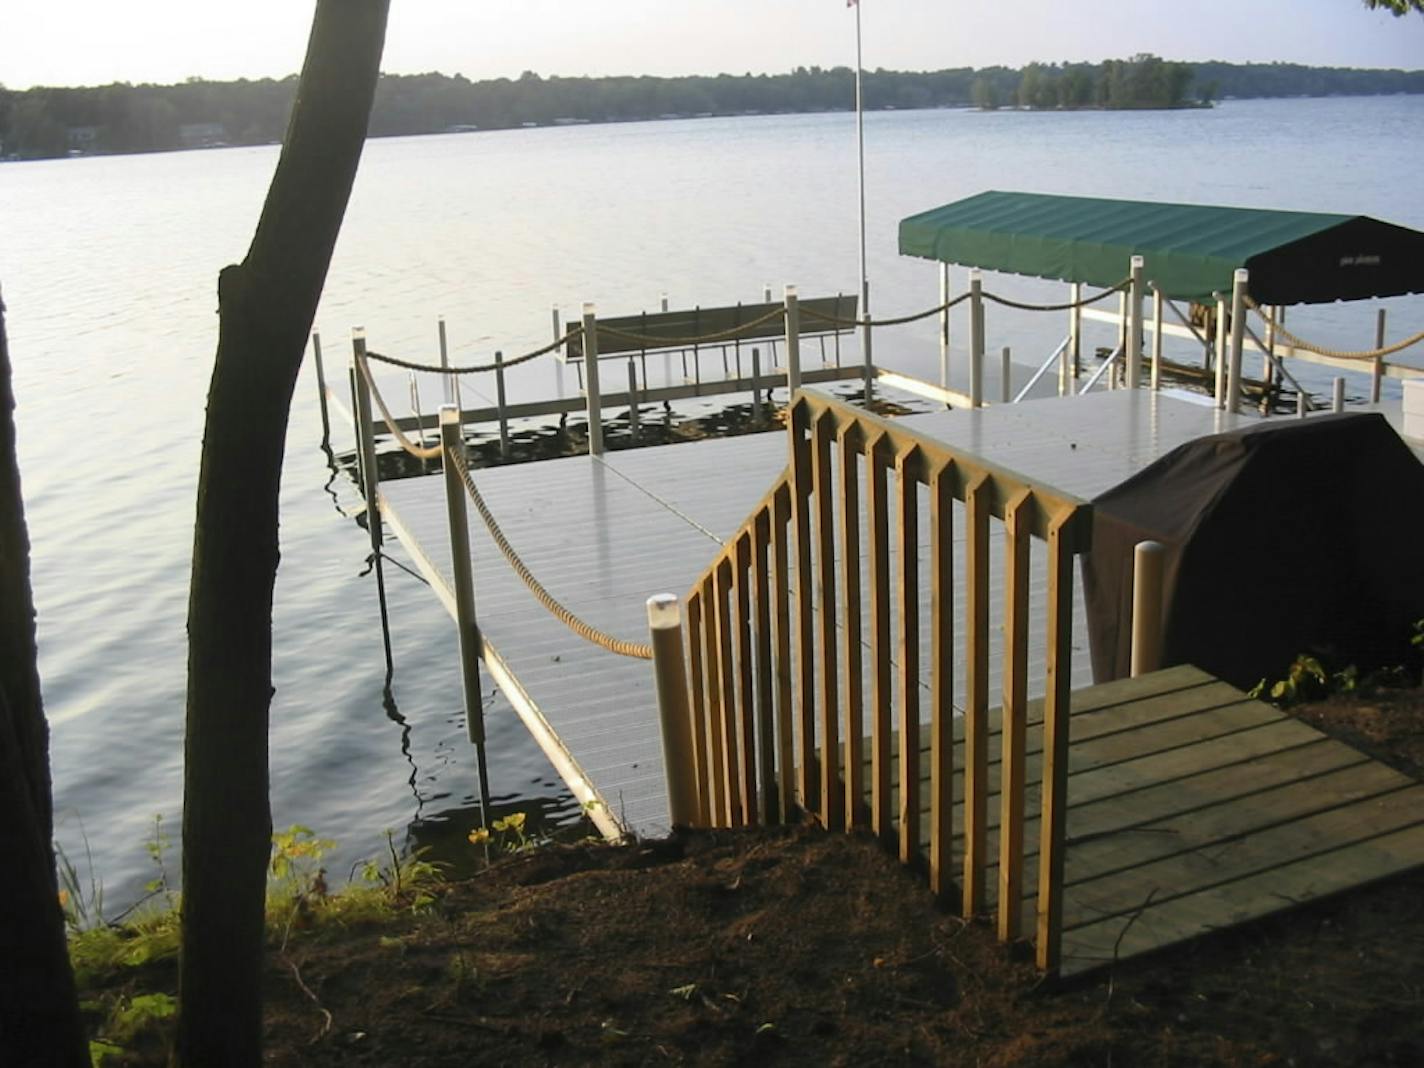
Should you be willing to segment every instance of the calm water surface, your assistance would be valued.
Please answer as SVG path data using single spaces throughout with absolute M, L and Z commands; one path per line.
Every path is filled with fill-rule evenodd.
M 187 576 L 204 399 L 216 338 L 216 272 L 244 255 L 277 154 L 273 147 L 0 165 L 0 280 L 7 300 L 47 708 L 60 839 L 72 856 L 88 842 L 111 907 L 133 898 L 150 874 L 142 843 L 157 812 L 177 831 L 180 802 Z M 853 117 L 834 114 L 559 128 L 375 141 L 368 146 L 317 322 L 335 363 L 351 326 L 365 325 L 375 349 L 433 359 L 436 316 L 446 315 L 456 361 L 523 351 L 547 340 L 551 305 L 572 314 L 585 299 L 611 314 L 653 308 L 664 290 L 675 305 L 759 300 L 763 284 L 797 283 L 805 294 L 855 290 L 858 279 Z M 867 118 L 869 257 L 877 313 L 913 312 L 936 302 L 938 274 L 930 263 L 898 257 L 894 224 L 904 215 L 989 188 L 1179 200 L 1369 214 L 1424 229 L 1424 201 L 1401 194 L 1424 169 L 1424 97 L 1227 103 L 1211 111 L 1067 115 L 936 111 L 873 114 Z M 347 483 L 328 484 L 310 364 L 297 388 L 282 495 L 282 563 L 276 591 L 272 780 L 275 825 L 303 822 L 341 843 L 333 872 L 380 846 L 384 829 L 455 845 L 472 822 L 473 759 L 461 725 L 452 631 L 426 589 L 396 571 L 389 576 L 401 725 L 382 706 L 384 663 L 364 534 L 339 512 L 357 503 Z M 496 700 L 489 715 L 494 788 L 499 804 L 540 808 L 556 821 L 575 818 L 576 809 L 507 706 Z M 1300 312 L 1291 325 L 1315 339 L 1361 347 L 1372 333 L 1374 304 Z M 991 343 L 1045 355 L 1062 333 L 1060 320 L 990 313 Z M 936 373 L 933 323 L 877 341 L 877 357 L 927 377 Z M 552 364 L 540 360 L 511 374 L 514 395 L 546 394 L 557 386 Z M 1389 302 L 1393 334 L 1424 328 L 1419 300 Z M 1060 285 L 991 277 L 993 289 L 1056 298 Z

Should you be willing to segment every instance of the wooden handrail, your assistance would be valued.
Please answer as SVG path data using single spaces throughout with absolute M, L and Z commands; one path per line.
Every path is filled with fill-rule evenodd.
M 788 466 L 693 586 L 688 598 L 691 700 L 700 810 L 709 824 L 730 826 L 787 820 L 797 804 L 831 827 L 869 827 L 908 864 L 925 860 L 934 892 L 947 895 L 953 882 L 953 673 L 956 611 L 963 614 L 966 679 L 962 906 L 966 916 L 984 910 L 989 848 L 988 779 L 991 520 L 1001 520 L 1006 541 L 997 926 L 1004 941 L 1019 938 L 1024 895 L 1025 763 L 1029 687 L 1030 541 L 1045 542 L 1048 574 L 1046 695 L 1042 724 L 1044 757 L 1036 934 L 1038 964 L 1047 971 L 1057 968 L 1061 929 L 1071 643 L 1072 559 L 1090 545 L 1091 507 L 1076 497 L 824 394 L 802 389 L 790 402 Z M 920 680 L 922 567 L 918 533 L 928 525 L 929 693 L 925 701 Z M 927 831 L 921 835 L 921 734 L 926 731 L 930 760 Z M 953 524 L 962 504 L 964 561 L 953 560 Z

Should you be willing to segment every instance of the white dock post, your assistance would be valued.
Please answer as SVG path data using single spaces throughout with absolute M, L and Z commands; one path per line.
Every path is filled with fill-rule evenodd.
M 319 401 L 319 408 L 323 431 L 323 444 L 329 443 L 330 431 L 326 381 L 322 356 L 320 332 L 312 332 L 312 339 L 314 363 L 317 382 Z
M 939 313 L 940 339 L 940 386 L 948 390 L 950 369 L 950 310 L 945 308 Z M 940 305 L 947 305 L 950 299 L 951 281 L 951 269 L 949 263 L 941 263 L 940 282 Z
M 1224 406 L 1225 396 L 1227 356 L 1226 358 L 1228 306 L 1221 294 L 1216 294 L 1216 309 L 1214 403 L 1219 410 Z
M 1132 256 L 1130 262 L 1129 323 L 1125 349 L 1126 384 L 1129 389 L 1136 389 L 1140 386 L 1143 330 L 1143 280 L 1144 258 L 1140 256 Z
M 789 393 L 793 395 L 801 386 L 801 373 L 799 347 L 799 306 L 796 285 L 786 285 L 784 292 L 786 350 L 787 350 L 787 384 Z
M 504 366 L 502 351 L 496 351 L 494 356 L 496 383 L 497 416 L 501 458 L 507 458 L 509 454 L 509 446 L 508 423 L 506 407 L 506 388 Z
M 459 410 L 454 404 L 441 405 L 439 423 L 443 453 L 442 464 L 448 515 L 457 630 L 468 740 L 478 746 L 483 746 L 485 739 L 479 669 L 479 661 L 482 643 L 476 618 L 471 557 L 467 527 L 466 490 L 461 476 L 451 458 L 465 448 Z
M 584 362 L 587 366 L 585 391 L 587 407 L 589 456 L 601 456 L 604 450 L 601 420 L 601 400 L 598 362 L 599 358 L 596 319 L 596 308 L 594 302 L 584 302 L 582 312 Z
M 1308 410 L 1306 394 L 1302 388 L 1297 394 L 1297 417 L 1301 419 L 1306 418 Z
M 971 345 L 970 376 L 970 391 L 971 407 L 976 409 L 983 406 L 983 388 L 985 345 L 984 310 L 982 292 L 982 273 L 977 269 L 972 269 L 969 273 L 970 305 L 970 341 Z
M 1166 548 L 1157 541 L 1142 541 L 1135 546 L 1132 606 L 1131 658 L 1130 669 L 1132 677 L 1154 672 L 1161 667 L 1162 649 L 1163 578 Z
M 660 295 L 660 310 L 665 313 L 669 310 L 669 298 L 667 292 L 662 292 Z
M 352 330 L 353 356 L 353 376 L 356 398 L 356 421 L 367 516 L 367 524 L 372 550 L 377 553 L 384 543 L 379 507 L 379 480 L 376 463 L 370 389 L 364 372 L 367 346 L 364 327 L 357 327 Z
M 554 363 L 557 396 L 561 399 L 564 397 L 564 361 L 556 356 Z M 552 334 L 551 340 L 558 342 L 561 336 L 561 320 L 558 306 L 554 304 L 551 308 Z M 561 422 L 566 417 L 566 413 L 561 418 Z
M 1342 413 L 1345 409 L 1345 378 L 1338 376 L 1333 379 L 1332 408 L 1332 412 L 1337 413 Z
M 1000 368 L 1001 386 L 1001 403 L 1006 404 L 1012 402 L 1012 373 L 1011 346 L 1004 346 L 1001 351 L 1001 364 Z
M 646 603 L 653 658 L 661 731 L 662 752 L 671 823 L 675 827 L 686 827 L 701 822 L 694 760 L 680 604 L 673 594 L 661 594 L 649 598 Z
M 770 304 L 773 298 L 772 296 L 773 288 L 770 283 L 765 283 L 763 289 L 763 303 Z
M 1150 388 L 1154 391 L 1160 390 L 1163 336 L 1163 324 L 1164 298 L 1161 290 L 1154 287 L 1153 300 L 1153 329 L 1151 355 Z
M 443 377 L 443 397 L 445 403 L 453 403 L 459 408 L 461 401 L 458 376 L 448 374 Z M 437 323 L 440 363 L 441 368 L 448 368 L 449 364 L 446 321 L 443 315 L 438 317 Z
M 1075 282 L 1070 285 L 1070 301 L 1073 306 L 1070 309 L 1069 337 L 1070 337 L 1069 355 L 1071 359 L 1072 378 L 1076 380 L 1081 374 L 1081 332 L 1082 319 L 1080 302 L 1082 298 L 1082 283 Z M 1066 389 L 1066 383 L 1064 393 L 1072 391 Z
M 1379 403 L 1380 399 L 1384 365 L 1383 357 L 1376 357 L 1372 362 L 1371 403 Z M 1381 306 L 1377 312 L 1375 339 L 1375 350 L 1385 348 L 1386 323 L 1387 311 Z
M 1250 273 L 1245 269 L 1237 269 L 1233 276 L 1233 282 L 1230 354 L 1227 383 L 1227 410 L 1234 413 L 1240 411 L 1244 337 L 1246 313 L 1245 299 Z

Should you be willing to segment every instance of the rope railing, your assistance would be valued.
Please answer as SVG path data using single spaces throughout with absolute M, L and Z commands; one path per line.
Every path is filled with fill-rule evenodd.
M 377 406 L 385 425 L 404 451 L 414 457 L 424 460 L 432 459 L 441 455 L 442 449 L 438 442 L 432 446 L 421 446 L 412 441 L 399 427 L 376 384 L 365 359 L 357 358 L 355 362 L 369 391 Z
M 1068 302 L 1053 304 L 1037 304 L 1018 301 L 989 292 L 982 293 L 984 299 L 1000 305 L 1020 310 L 1049 312 L 1070 310 L 1094 304 L 1114 294 L 1125 290 L 1131 285 L 1131 279 L 1127 278 L 1114 285 L 1091 296 Z
M 958 297 L 922 312 L 894 318 L 878 320 L 847 319 L 819 312 L 811 308 L 803 306 L 799 313 L 807 318 L 842 327 L 862 327 L 867 325 L 873 328 L 887 327 L 901 325 L 921 320 L 933 315 L 946 312 L 973 295 L 967 292 Z
M 653 656 L 652 646 L 618 639 L 584 621 L 561 603 L 539 582 L 511 545 L 475 484 L 464 456 L 458 451 L 451 451 L 447 457 L 461 477 L 468 495 L 484 522 L 492 538 L 510 566 L 544 608 L 576 635 L 614 654 L 642 660 L 651 660 Z
M 461 366 L 444 366 L 411 361 L 372 351 L 365 353 L 368 359 L 411 371 L 461 375 L 490 372 L 502 368 L 506 370 L 554 351 L 576 337 L 581 336 L 583 329 L 581 324 L 570 327 L 569 332 L 540 348 L 516 357 L 489 363 Z
M 1371 350 L 1344 351 L 1327 348 L 1302 339 L 1288 330 L 1254 300 L 1248 296 L 1245 302 L 1248 308 L 1256 313 L 1272 330 L 1274 335 L 1284 340 L 1293 347 L 1301 349 L 1329 358 L 1352 361 L 1372 362 L 1396 353 L 1424 341 L 1424 330 L 1394 344 Z

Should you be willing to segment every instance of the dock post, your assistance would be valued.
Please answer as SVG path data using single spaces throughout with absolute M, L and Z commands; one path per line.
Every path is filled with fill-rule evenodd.
M 752 410 L 753 420 L 759 423 L 762 418 L 762 403 L 760 395 L 761 386 L 759 349 L 755 347 L 751 351 Z
M 1130 262 L 1130 282 L 1128 334 L 1125 348 L 1126 386 L 1130 389 L 1137 389 L 1140 385 L 1143 332 L 1143 280 L 1144 258 L 1140 256 L 1132 256 Z
M 1342 413 L 1345 409 L 1345 379 L 1341 376 L 1337 376 L 1333 379 L 1332 402 L 1332 412 L 1337 413 Z
M 1010 403 L 1012 399 L 1012 371 L 1011 346 L 1003 346 L 1001 353 L 1001 365 L 1000 369 L 1001 385 L 1001 403 L 1006 404 Z
M 378 554 L 383 544 L 379 505 L 379 480 L 377 471 L 370 390 L 364 371 L 367 346 L 364 328 L 358 327 L 352 331 L 354 380 L 356 399 L 356 423 L 369 535 L 372 551 Z
M 564 360 L 556 355 L 554 362 L 557 395 L 561 400 L 564 396 Z M 557 343 L 561 337 L 561 318 L 559 309 L 556 304 L 551 307 L 552 335 L 551 340 Z M 567 413 L 563 413 L 560 418 L 560 427 L 567 418 Z
M 1151 353 L 1150 387 L 1152 391 L 1158 391 L 1160 387 L 1163 337 L 1163 326 L 1162 317 L 1164 310 L 1164 297 L 1161 291 L 1154 286 L 1153 293 L 1153 329 Z
M 330 430 L 327 391 L 319 332 L 312 332 L 312 340 L 314 364 L 317 382 L 320 414 L 323 431 L 323 444 L 329 446 Z
M 666 313 L 669 309 L 669 298 L 667 292 L 662 292 L 660 295 L 660 311 Z
M 1150 541 L 1137 542 L 1134 553 L 1134 563 L 1130 670 L 1132 678 L 1160 670 L 1162 657 L 1163 601 L 1163 582 L 1165 558 L 1165 548 L 1160 542 Z
M 971 337 L 970 390 L 971 408 L 983 407 L 984 347 L 985 349 L 984 308 L 982 294 L 982 273 L 977 269 L 972 269 L 969 274 L 970 300 L 970 333 Z
M 950 361 L 950 310 L 942 306 L 939 316 L 940 338 L 940 384 L 942 388 L 949 389 Z M 940 304 L 944 306 L 950 302 L 951 277 L 949 263 L 941 263 L 940 282 Z
M 1214 294 L 1216 302 L 1214 404 L 1220 410 L 1225 403 L 1228 304 L 1220 294 Z
M 447 373 L 444 378 L 444 402 L 456 405 L 458 409 L 461 405 L 461 400 L 458 376 Z M 446 324 L 443 314 L 437 321 L 440 362 L 441 368 L 449 368 L 449 362 Z
M 496 350 L 494 358 L 496 382 L 496 395 L 498 428 L 501 457 L 507 459 L 509 454 L 509 446 L 508 423 L 506 405 L 506 387 L 503 356 L 501 351 Z
M 1250 273 L 1245 269 L 1238 269 L 1234 272 L 1233 281 L 1230 344 L 1230 358 L 1227 381 L 1227 411 L 1234 413 L 1240 410 L 1244 336 L 1246 313 L 1245 299 Z
M 1297 394 L 1297 417 L 1301 419 L 1306 418 L 1308 410 L 1307 403 L 1307 398 L 1303 389 L 1300 389 Z
M 634 444 L 638 443 L 640 435 L 640 417 L 637 378 L 637 368 L 634 358 L 630 356 L 627 362 L 628 392 L 629 406 L 628 416 L 631 436 Z
M 1082 317 L 1081 313 L 1082 283 L 1075 282 L 1070 285 L 1070 319 L 1069 330 L 1072 377 L 1075 381 L 1081 375 L 1081 331 Z M 1066 389 L 1066 383 L 1063 392 L 1073 392 Z
M 466 490 L 460 473 L 451 458 L 465 448 L 461 427 L 459 409 L 451 404 L 441 405 L 439 423 L 443 453 L 442 462 L 449 528 L 457 630 L 468 738 L 474 744 L 483 746 L 485 739 L 479 669 L 479 660 L 482 644 L 476 616 L 471 558 L 467 523 Z
M 698 798 L 680 606 L 677 596 L 670 594 L 660 594 L 649 598 L 646 603 L 652 649 L 661 732 L 662 751 L 671 823 L 673 827 L 687 827 L 699 822 Z
M 1371 403 L 1379 403 L 1380 399 L 1384 365 L 1382 357 L 1376 357 L 1372 362 Z M 1377 312 L 1375 339 L 1375 349 L 1379 350 L 1385 347 L 1386 324 L 1387 310 L 1381 306 Z
M 793 395 L 801 388 L 801 374 L 799 344 L 799 306 L 796 285 L 786 285 L 784 290 L 785 328 L 787 359 L 787 386 L 789 394 Z
M 864 372 L 864 403 L 868 406 L 872 400 L 874 371 L 872 353 L 872 320 L 869 308 L 869 281 L 863 281 L 864 304 L 862 308 L 862 337 Z M 837 340 L 837 359 L 839 351 L 839 340 Z
M 587 406 L 589 456 L 601 456 L 604 450 L 601 420 L 601 399 L 598 360 L 599 361 L 595 303 L 584 302 L 582 312 L 584 361 L 587 368 L 585 389 Z

